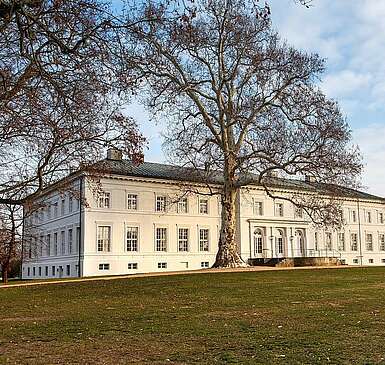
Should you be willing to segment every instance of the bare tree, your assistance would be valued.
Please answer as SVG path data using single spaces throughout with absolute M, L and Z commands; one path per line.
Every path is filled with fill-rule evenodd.
M 24 204 L 26 196 L 33 194 L 36 198 L 46 186 L 73 171 L 95 162 L 108 147 L 118 147 L 136 162 L 141 161 L 143 140 L 134 120 L 120 114 L 120 105 L 128 95 L 117 88 L 121 62 L 119 39 L 111 25 L 115 18 L 104 0 L 8 0 L 0 2 L 0 166 L 2 172 L 0 178 L 0 204 Z M 130 83 L 126 80 L 126 91 Z
M 324 70 L 324 60 L 317 55 L 298 51 L 284 42 L 272 28 L 268 6 L 250 0 L 196 0 L 182 7 L 168 2 L 150 1 L 127 14 L 127 24 L 137 24 L 126 28 L 127 59 L 135 68 L 138 80 L 143 80 L 146 103 L 158 117 L 167 119 L 170 123 L 166 139 L 166 147 L 172 160 L 181 165 L 188 166 L 211 178 L 220 174 L 222 213 L 222 222 L 215 267 L 239 266 L 244 264 L 237 252 L 236 237 L 236 197 L 241 187 L 250 184 L 263 186 L 268 195 L 276 199 L 272 187 L 283 181 L 271 176 L 279 171 L 282 176 L 311 176 L 323 184 L 314 184 L 314 193 L 308 202 L 290 197 L 283 197 L 306 209 L 313 219 L 323 219 L 331 223 L 331 215 L 338 213 L 330 196 L 332 185 L 350 185 L 361 171 L 361 162 L 357 149 L 351 145 L 351 133 L 337 103 L 324 95 L 317 85 Z M 148 23 L 147 18 L 157 19 Z

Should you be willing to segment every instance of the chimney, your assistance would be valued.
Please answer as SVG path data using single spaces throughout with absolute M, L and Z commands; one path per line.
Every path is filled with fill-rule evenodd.
M 107 151 L 107 159 L 109 160 L 122 161 L 122 151 L 118 150 L 120 149 L 113 148 L 109 148 Z
M 309 183 L 313 183 L 316 182 L 316 178 L 313 176 L 306 175 L 305 178 L 305 182 Z

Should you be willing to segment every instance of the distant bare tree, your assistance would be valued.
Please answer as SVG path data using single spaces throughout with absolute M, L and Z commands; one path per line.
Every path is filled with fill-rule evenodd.
M 156 115 L 169 121 L 166 145 L 171 159 L 180 165 L 188 166 L 208 177 L 207 184 L 219 173 L 221 182 L 222 222 L 215 267 L 232 267 L 245 265 L 237 252 L 236 239 L 236 197 L 241 187 L 253 183 L 263 186 L 267 194 L 274 198 L 284 198 L 305 209 L 314 220 L 322 220 L 329 224 L 340 219 L 332 198 L 323 199 L 330 196 L 332 184 L 350 185 L 361 171 L 361 161 L 357 149 L 351 145 L 351 133 L 337 103 L 324 95 L 317 85 L 324 70 L 324 62 L 318 55 L 301 52 L 283 42 L 272 28 L 269 8 L 257 1 L 241 0 L 195 0 L 183 7 L 172 2 L 149 1 L 127 14 L 127 24 L 137 24 L 126 28 L 127 57 L 130 65 L 134 65 L 139 80 L 144 80 L 143 88 L 147 96 L 146 102 Z M 311 176 L 324 184 L 314 184 L 315 189 L 308 202 L 295 197 L 277 196 L 270 187 L 283 182 L 271 177 L 275 171 L 284 176 Z M 149 23 L 148 18 L 157 20 Z
M 36 197 L 48 185 L 66 175 L 71 171 L 88 165 L 99 159 L 107 147 L 118 147 L 136 162 L 142 161 L 142 147 L 144 140 L 137 128 L 135 121 L 119 113 L 120 103 L 128 95 L 116 88 L 118 72 L 123 64 L 120 60 L 119 43 L 116 32 L 111 26 L 114 17 L 107 4 L 101 0 L 7 0 L 0 3 L 0 204 L 23 204 L 27 195 L 32 194 Z M 128 80 L 126 80 L 126 90 L 130 89 Z

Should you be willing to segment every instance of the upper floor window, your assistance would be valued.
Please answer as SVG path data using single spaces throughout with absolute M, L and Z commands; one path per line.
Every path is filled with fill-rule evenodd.
M 284 213 L 284 210 L 283 203 L 275 203 L 275 215 L 281 217 L 283 217 Z
M 185 198 L 181 198 L 178 202 L 177 209 L 178 213 L 188 213 L 188 202 L 186 196 Z
M 137 210 L 138 204 L 137 206 L 138 200 L 138 196 L 135 194 L 128 194 L 127 197 L 127 209 L 130 210 Z
M 385 234 L 379 234 L 379 248 L 381 251 L 385 251 Z
M 369 233 L 367 234 L 366 235 L 366 250 L 369 251 L 373 251 L 373 235 Z
M 127 227 L 126 234 L 126 250 L 129 251 L 138 251 L 138 227 Z
M 63 216 L 65 213 L 65 199 L 62 199 L 61 202 L 61 215 Z
M 162 227 L 161 228 L 157 227 L 156 230 L 156 251 L 167 251 L 167 229 Z
M 263 214 L 263 204 L 262 202 L 255 199 L 253 199 L 253 214 L 258 216 L 262 216 Z
M 156 201 L 155 210 L 158 212 L 165 212 L 166 210 L 166 196 L 156 196 Z
M 314 248 L 317 252 L 319 248 L 318 236 L 318 232 L 315 232 L 314 235 Z
M 303 216 L 303 211 L 302 207 L 295 206 L 295 210 L 294 214 L 295 218 L 302 218 Z
M 54 210 L 54 216 L 55 218 L 58 217 L 58 202 L 56 202 L 53 204 Z
M 65 238 L 65 231 L 61 231 L 61 254 L 64 255 L 65 255 L 65 243 L 66 245 Z
M 111 250 L 111 226 L 98 226 L 97 229 L 97 251 L 100 252 L 110 252 Z
M 46 251 L 48 256 L 52 255 L 51 242 L 51 235 L 49 234 L 47 234 L 46 243 L 46 247 L 47 245 L 46 250 L 48 251 Z
M 71 254 L 72 254 L 73 250 L 73 231 L 74 230 L 70 229 L 68 231 L 68 253 Z
M 356 233 L 352 233 L 351 236 L 351 250 L 354 251 L 358 251 L 358 235 Z
M 326 249 L 328 250 L 332 250 L 332 236 L 331 232 L 327 232 L 326 235 Z
M 70 214 L 73 210 L 73 198 L 71 195 L 69 198 L 69 201 L 68 208 Z
M 199 200 L 199 213 L 202 214 L 208 214 L 208 199 L 202 198 L 200 199 Z
M 187 228 L 179 228 L 178 231 L 178 251 L 182 251 L 186 252 L 189 251 L 189 244 L 188 240 L 189 236 L 188 232 L 189 233 Z
M 355 210 L 354 209 L 351 213 L 352 222 L 355 223 L 357 220 L 357 214 Z
M 54 235 L 54 256 L 57 256 L 58 254 L 58 233 L 55 232 Z
M 379 223 L 383 224 L 384 222 L 384 215 L 381 211 L 378 216 Z
M 199 251 L 209 251 L 209 229 L 204 228 L 199 230 Z
M 99 194 L 98 199 L 98 208 L 110 208 L 110 193 L 108 192 L 103 192 Z
M 372 218 L 371 213 L 372 212 L 368 211 L 366 213 L 366 219 L 367 223 L 371 223 L 372 222 Z

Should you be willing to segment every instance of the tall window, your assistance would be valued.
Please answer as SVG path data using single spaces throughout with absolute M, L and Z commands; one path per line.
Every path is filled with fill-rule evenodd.
M 275 215 L 281 217 L 283 217 L 283 203 L 276 203 L 275 206 Z
M 137 200 L 138 196 L 135 194 L 128 194 L 127 197 L 127 209 L 130 210 L 137 210 Z
M 80 227 L 76 227 L 76 247 L 74 247 L 74 252 L 76 252 L 77 248 L 80 247 L 80 238 L 81 240 L 80 233 Z
M 357 220 L 357 214 L 355 210 L 354 209 L 351 213 L 352 221 L 354 224 Z
M 61 215 L 62 217 L 65 213 L 65 199 L 62 199 L 61 202 Z
M 314 248 L 317 252 L 319 248 L 318 233 L 319 232 L 315 232 L 314 235 Z
M 371 233 L 367 233 L 369 234 L 366 234 L 366 250 L 369 251 L 373 251 L 373 235 Z
M 185 198 L 181 198 L 178 202 L 178 206 L 177 207 L 178 213 L 184 213 L 184 214 L 188 212 L 188 202 L 186 196 Z
M 52 213 L 52 207 L 50 203 L 47 207 L 47 219 L 51 219 Z
M 49 256 L 52 255 L 53 251 L 52 253 L 51 244 L 51 235 L 49 234 L 47 234 L 47 239 L 46 243 L 47 247 L 46 246 L 47 251 L 47 255 Z
M 326 249 L 328 250 L 332 250 L 332 236 L 331 232 L 326 232 Z
M 384 222 L 384 215 L 381 211 L 378 216 L 379 222 L 379 223 L 383 224 Z
M 199 200 L 199 213 L 202 214 L 208 214 L 208 199 L 202 198 L 200 199 Z
M 110 208 L 110 193 L 108 192 L 103 192 L 99 194 L 98 199 L 98 208 Z
M 156 201 L 155 210 L 158 212 L 165 212 L 166 210 L 166 196 L 156 196 Z
M 69 202 L 68 209 L 70 214 L 73 210 L 73 197 L 71 196 L 69 196 Z
M 257 200 L 253 198 L 253 214 L 257 216 L 262 216 L 263 214 L 263 204 L 262 202 Z
M 199 250 L 202 251 L 209 251 L 209 229 L 200 229 L 199 232 Z
M 372 221 L 372 219 L 371 212 L 369 211 L 366 212 L 367 223 L 371 223 Z
M 380 234 L 379 237 L 379 247 L 380 251 L 385 251 L 385 234 Z
M 259 229 L 258 229 L 254 231 L 254 246 L 255 254 L 262 254 L 263 252 L 263 238 L 262 231 Z
M 284 250 L 283 233 L 281 230 L 278 230 L 278 234 L 276 238 L 276 241 L 277 247 L 276 247 L 278 254 L 283 254 Z
M 98 226 L 97 230 L 97 251 L 100 252 L 110 252 L 111 250 L 111 227 L 109 226 Z
M 189 231 L 187 228 L 179 228 L 178 231 L 178 250 L 186 252 L 189 251 L 189 240 L 188 242 L 189 234 L 188 235 Z
M 58 233 L 54 233 L 54 256 L 57 256 L 58 252 Z
M 126 234 L 126 250 L 129 251 L 138 251 L 138 227 L 127 227 Z
M 345 235 L 342 231 L 340 234 L 339 232 L 338 239 L 338 250 L 341 251 L 345 251 Z
M 65 255 L 65 231 L 61 231 L 61 254 L 64 255 Z
M 302 218 L 303 216 L 303 209 L 300 207 L 295 206 L 295 210 L 294 214 L 295 218 Z
M 55 218 L 58 217 L 58 202 L 56 202 L 53 204 L 54 208 L 54 216 Z
M 70 229 L 68 231 L 68 253 L 71 254 L 72 254 L 73 250 L 73 231 L 74 230 Z
M 351 236 L 351 250 L 354 251 L 358 251 L 358 235 L 356 233 L 352 233 Z
M 156 251 L 162 251 L 166 252 L 167 250 L 167 229 L 162 227 L 157 227 L 156 230 L 156 240 L 155 244 L 156 248 Z

